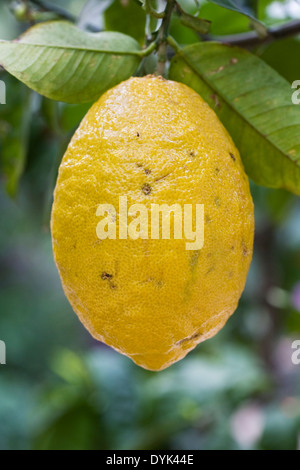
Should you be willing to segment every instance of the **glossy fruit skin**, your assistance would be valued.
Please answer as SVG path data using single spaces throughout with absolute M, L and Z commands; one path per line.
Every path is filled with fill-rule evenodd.
M 137 364 L 149 370 L 161 370 L 181 359 L 199 343 L 215 335 L 235 310 L 244 287 L 252 256 L 254 229 L 253 204 L 246 175 L 238 152 L 231 138 L 213 111 L 196 92 L 183 84 L 152 76 L 131 78 L 108 91 L 92 106 L 73 137 L 61 163 L 54 198 L 51 223 L 54 256 L 65 293 L 81 321 L 94 337 L 130 357 Z M 186 239 L 168 239 L 98 239 L 96 229 L 99 219 L 96 214 L 99 204 L 112 204 L 118 212 L 119 196 L 127 196 L 128 204 L 142 203 L 150 210 L 151 204 L 204 204 L 204 244 L 201 250 L 186 250 Z

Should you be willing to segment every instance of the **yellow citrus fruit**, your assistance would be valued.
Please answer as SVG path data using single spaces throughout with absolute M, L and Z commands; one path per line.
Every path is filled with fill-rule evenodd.
M 164 369 L 182 358 L 199 343 L 215 335 L 235 310 L 244 287 L 252 255 L 254 227 L 253 205 L 248 183 L 238 151 L 214 112 L 197 93 L 183 84 L 152 76 L 132 78 L 107 91 L 90 109 L 71 141 L 61 164 L 55 192 L 51 224 L 54 256 L 66 295 L 81 321 L 94 337 L 128 356 L 139 365 L 150 370 Z M 142 231 L 142 217 L 143 207 L 149 215 L 154 204 L 179 205 L 183 210 L 188 204 L 194 212 L 192 228 L 197 229 L 196 204 L 203 208 L 204 242 L 187 250 L 188 237 L 174 238 L 175 216 L 170 208 L 170 238 L 151 238 L 150 215 L 148 230 Z M 101 238 L 96 230 L 105 217 L 112 232 Z M 128 204 L 127 222 L 121 221 L 120 199 Z M 130 224 L 136 224 L 129 237 L 123 236 Z M 109 203 L 104 211 L 99 218 L 98 206 Z M 134 204 L 140 204 L 140 212 L 129 208 Z M 111 238 L 114 226 L 116 230 L 116 238 Z

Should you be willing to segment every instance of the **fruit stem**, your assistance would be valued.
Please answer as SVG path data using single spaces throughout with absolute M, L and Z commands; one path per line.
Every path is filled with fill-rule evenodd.
M 151 54 L 157 47 L 157 46 L 156 42 L 152 42 L 149 46 L 141 51 L 139 51 L 137 55 L 139 55 L 141 57 L 145 57 Z
M 164 15 L 157 37 L 156 41 L 158 48 L 157 47 L 158 53 L 158 57 L 157 74 L 163 76 L 165 72 L 165 67 L 167 60 L 167 44 L 168 46 L 167 38 L 169 34 L 170 23 L 173 11 L 176 5 L 176 0 L 167 0 L 166 9 L 165 7 Z

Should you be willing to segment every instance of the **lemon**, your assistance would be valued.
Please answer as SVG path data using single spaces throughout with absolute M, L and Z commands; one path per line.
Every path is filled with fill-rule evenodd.
M 81 321 L 94 337 L 130 357 L 137 364 L 149 370 L 161 370 L 182 358 L 199 343 L 215 335 L 235 310 L 244 287 L 252 256 L 254 227 L 253 204 L 246 175 L 238 152 L 231 138 L 213 111 L 196 92 L 183 84 L 152 76 L 131 78 L 106 92 L 90 109 L 71 141 L 60 166 L 53 204 L 51 223 L 54 256 L 65 293 Z M 192 235 L 175 237 L 175 216 L 171 209 L 174 203 L 182 209 L 182 221 L 185 207 L 192 207 L 194 233 L 197 229 L 196 210 L 198 206 L 203 229 L 200 241 L 192 243 Z M 144 208 L 149 215 L 152 209 L 163 204 L 170 209 L 170 237 L 151 238 L 151 218 L 146 219 L 142 228 L 140 213 L 129 208 Z M 127 215 L 120 206 L 120 201 L 127 204 Z M 101 226 L 106 219 L 106 232 Z

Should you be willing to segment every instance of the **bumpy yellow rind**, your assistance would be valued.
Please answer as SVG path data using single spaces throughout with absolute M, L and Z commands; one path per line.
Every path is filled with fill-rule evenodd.
M 61 163 L 55 193 L 51 223 L 54 256 L 66 295 L 81 321 L 94 337 L 128 356 L 138 365 L 151 370 L 161 370 L 181 359 L 199 343 L 215 335 L 235 310 L 244 287 L 252 256 L 254 227 L 253 205 L 248 183 L 238 151 L 214 112 L 197 93 L 183 84 L 151 76 L 140 78 L 132 78 L 107 91 L 90 109 L 71 141 Z M 112 204 L 118 212 L 119 196 L 128 196 L 128 206 L 141 202 L 150 210 L 151 204 L 204 204 L 205 223 L 204 244 L 201 250 L 186 250 L 186 240 L 116 239 L 99 240 L 95 229 L 99 221 L 96 211 L 99 204 Z

